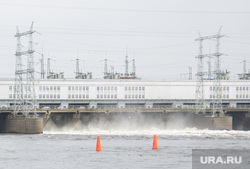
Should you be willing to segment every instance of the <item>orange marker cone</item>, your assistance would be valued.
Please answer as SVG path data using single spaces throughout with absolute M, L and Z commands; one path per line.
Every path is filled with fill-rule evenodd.
M 96 149 L 97 152 L 101 151 L 100 137 L 101 136 L 97 136 L 97 140 Z
M 157 138 L 155 134 L 154 136 L 153 145 L 152 149 L 158 149 L 157 144 Z

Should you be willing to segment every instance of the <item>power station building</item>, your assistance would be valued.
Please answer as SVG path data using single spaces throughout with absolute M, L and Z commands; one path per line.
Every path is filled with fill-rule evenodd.
M 98 108 L 194 108 L 196 101 L 195 95 L 197 82 L 192 80 L 178 81 L 149 81 L 138 79 L 76 79 L 35 79 L 35 86 L 36 108 L 41 109 L 45 108 L 54 109 L 91 108 L 95 109 Z M 221 80 L 222 101 L 222 105 L 233 108 L 246 107 L 250 106 L 250 81 L 244 80 Z M 14 105 L 15 97 L 22 97 L 15 95 L 15 79 L 0 79 L 0 104 L 1 108 L 10 108 Z M 210 80 L 204 80 L 204 96 L 206 108 L 210 108 L 215 97 L 214 92 L 215 88 L 213 84 L 214 82 Z M 25 91 L 25 85 L 24 87 L 23 94 L 24 100 L 30 97 Z

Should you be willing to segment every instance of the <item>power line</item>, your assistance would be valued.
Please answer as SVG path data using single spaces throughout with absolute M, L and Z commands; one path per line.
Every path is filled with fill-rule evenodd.
M 46 8 L 66 10 L 76 10 L 95 11 L 99 11 L 118 12 L 127 12 L 146 13 L 161 13 L 182 14 L 250 14 L 250 12 L 246 11 L 202 11 L 176 10 L 162 10 L 144 9 L 135 9 L 117 8 L 98 8 L 82 7 L 64 6 L 56 5 L 58 6 L 46 5 L 42 5 L 26 4 L 22 4 L 14 3 L 16 4 L 6 3 L 0 3 L 3 6 L 16 6 L 20 7 L 39 8 Z

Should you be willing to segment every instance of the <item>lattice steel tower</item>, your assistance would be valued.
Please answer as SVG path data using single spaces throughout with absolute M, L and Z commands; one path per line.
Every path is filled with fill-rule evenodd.
M 204 90 L 204 63 L 203 46 L 203 40 L 207 39 L 205 38 L 207 37 L 201 37 L 201 36 L 195 41 L 199 41 L 199 53 L 197 57 L 198 59 L 197 77 L 196 96 L 195 94 L 196 100 L 196 104 L 195 108 L 196 112 L 194 113 L 198 114 L 200 113 L 205 114 L 205 107 Z
M 211 56 L 215 56 L 216 57 L 215 61 L 215 65 L 213 91 L 213 98 L 212 116 L 215 116 L 217 112 L 218 112 L 220 116 L 224 116 L 222 105 L 222 89 L 220 81 L 224 78 L 224 73 L 225 72 L 221 71 L 220 64 L 220 56 L 222 55 L 220 52 L 220 41 L 219 41 L 224 35 L 220 35 L 221 27 L 216 35 L 201 37 L 202 36 L 195 40 L 200 42 L 198 60 L 197 83 L 196 90 L 196 113 L 201 113 L 199 112 L 205 113 L 205 109 L 204 88 L 204 78 L 205 72 L 203 72 L 204 64 L 203 64 L 205 56 L 211 58 Z M 203 50 L 202 42 L 205 40 L 216 40 L 216 52 L 212 54 L 203 54 L 202 48 Z
M 224 114 L 222 104 L 222 88 L 221 83 L 220 83 L 223 78 L 223 73 L 221 69 L 220 62 L 220 56 L 224 54 L 220 53 L 220 38 L 224 37 L 225 36 L 220 34 L 221 28 L 220 28 L 217 34 L 212 37 L 215 39 L 216 39 L 216 51 L 215 55 L 216 59 L 215 60 L 215 68 L 214 85 L 214 95 L 213 106 L 212 115 L 215 116 L 218 111 L 219 115 L 220 116 L 224 116 Z
M 34 71 L 35 73 L 34 66 L 34 61 L 33 52 L 34 54 L 33 45 L 33 39 L 32 35 L 36 32 L 33 29 L 33 21 L 30 28 L 30 30 L 22 33 L 20 33 L 18 28 L 17 27 L 17 32 L 15 36 L 17 38 L 17 42 L 16 59 L 15 81 L 15 94 L 14 115 L 17 115 L 19 112 L 25 115 L 28 115 L 30 111 L 36 112 L 35 111 L 36 107 L 35 106 L 35 92 Z M 23 37 L 24 36 L 28 36 L 29 38 L 29 46 L 27 51 L 22 51 L 21 48 L 22 47 L 21 42 L 21 37 Z M 27 65 L 25 65 L 22 61 L 24 56 L 27 56 Z M 26 80 L 24 82 L 24 80 L 26 76 Z

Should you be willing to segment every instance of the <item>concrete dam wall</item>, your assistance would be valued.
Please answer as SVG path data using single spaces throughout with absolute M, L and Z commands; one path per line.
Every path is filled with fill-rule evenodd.
M 5 133 L 19 133 L 32 134 L 43 133 L 43 130 L 52 130 L 56 129 L 59 130 L 68 127 L 78 130 L 89 128 L 98 128 L 102 130 L 126 130 L 141 129 L 145 130 L 150 129 L 179 129 L 190 128 L 218 130 L 250 130 L 250 117 L 248 111 L 244 112 L 232 112 L 228 113 L 223 117 L 212 117 L 211 114 L 194 114 L 189 111 L 180 111 L 176 112 L 168 110 L 153 110 L 115 109 L 108 109 L 110 110 L 102 109 L 99 110 L 95 109 L 84 110 L 60 110 L 38 111 L 36 118 L 32 115 L 28 116 L 21 115 L 13 116 L 10 112 L 0 113 L 0 132 Z

